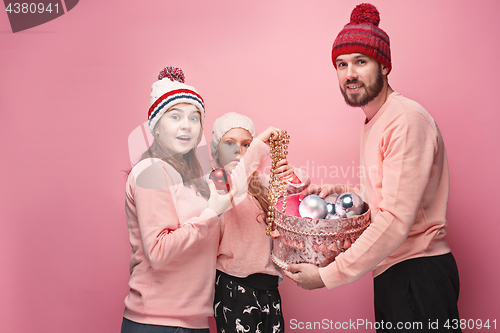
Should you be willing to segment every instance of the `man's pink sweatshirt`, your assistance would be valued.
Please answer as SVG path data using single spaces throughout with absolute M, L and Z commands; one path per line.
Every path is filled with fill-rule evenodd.
M 361 137 L 361 178 L 361 196 L 371 207 L 371 224 L 347 251 L 339 255 L 333 263 L 319 270 L 322 280 L 329 289 L 354 281 L 372 269 L 374 278 L 399 262 L 413 258 L 446 254 L 450 249 L 445 239 L 446 213 L 449 188 L 448 164 L 442 136 L 434 120 L 421 105 L 394 91 L 371 120 L 364 124 Z

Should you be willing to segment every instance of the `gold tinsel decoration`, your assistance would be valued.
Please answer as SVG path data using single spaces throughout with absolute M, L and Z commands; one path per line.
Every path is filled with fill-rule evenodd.
M 273 229 L 273 225 L 275 214 L 276 205 L 279 198 L 283 197 L 282 213 L 285 213 L 287 200 L 286 197 L 287 192 L 286 181 L 275 176 L 274 172 L 275 172 L 277 163 L 285 158 L 288 153 L 288 146 L 290 137 L 285 130 L 282 135 L 278 136 L 271 135 L 270 140 L 270 154 L 272 161 L 271 174 L 268 189 L 268 199 L 270 204 L 267 219 L 268 225 L 266 229 L 266 235 L 270 236 Z

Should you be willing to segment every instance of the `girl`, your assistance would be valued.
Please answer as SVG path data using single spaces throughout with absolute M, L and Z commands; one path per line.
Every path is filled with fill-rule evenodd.
M 231 197 L 235 192 L 219 195 L 210 181 L 209 186 L 204 182 L 200 165 L 195 154 L 195 148 L 201 139 L 204 110 L 203 100 L 194 88 L 184 84 L 184 77 L 181 70 L 169 67 L 164 69 L 152 87 L 149 115 L 149 127 L 155 141 L 143 155 L 141 161 L 132 168 L 126 183 L 126 211 L 131 249 L 129 293 L 125 300 L 125 309 L 121 333 L 144 332 L 209 332 L 208 317 L 212 315 L 213 287 L 215 273 L 216 255 L 220 232 L 219 215 L 230 206 Z
M 239 190 L 236 194 L 233 208 L 225 212 L 221 217 L 222 238 L 218 250 L 214 308 L 218 332 L 284 332 L 284 322 L 281 310 L 281 300 L 277 283 L 282 280 L 281 270 L 271 260 L 272 239 L 266 235 L 266 218 L 269 207 L 266 188 L 270 179 L 257 170 L 269 152 L 268 142 L 271 135 L 283 135 L 282 130 L 270 127 L 256 137 L 254 125 L 248 117 L 234 113 L 228 113 L 214 121 L 212 137 L 212 155 L 215 163 L 231 173 L 231 177 Z M 288 180 L 288 192 L 300 193 L 308 185 L 309 179 L 301 169 L 294 170 L 285 159 L 277 164 L 275 175 Z

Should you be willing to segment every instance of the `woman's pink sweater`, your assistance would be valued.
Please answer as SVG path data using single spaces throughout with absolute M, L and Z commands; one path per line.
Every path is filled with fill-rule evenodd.
M 126 211 L 130 243 L 132 247 L 130 270 L 129 293 L 125 300 L 124 318 L 141 323 L 168 326 L 179 326 L 189 328 L 208 328 L 208 318 L 213 315 L 213 302 L 216 258 L 220 232 L 220 224 L 217 214 L 207 207 L 207 200 L 196 193 L 192 186 L 184 186 L 181 176 L 169 164 L 158 159 L 145 159 L 133 167 L 126 184 Z

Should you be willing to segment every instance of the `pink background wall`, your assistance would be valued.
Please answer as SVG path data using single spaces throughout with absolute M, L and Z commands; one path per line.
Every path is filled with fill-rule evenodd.
M 287 129 L 291 135 L 290 160 L 295 166 L 307 168 L 315 182 L 358 182 L 356 172 L 362 111 L 346 106 L 340 94 L 334 68 L 330 61 L 331 44 L 359 1 L 279 1 L 177 1 L 151 0 L 146 2 L 82 0 L 71 12 L 49 23 L 13 35 L 5 12 L 0 12 L 0 169 L 3 177 L 0 185 L 1 261 L 0 286 L 0 332 L 119 332 L 128 279 L 129 246 L 124 211 L 124 170 L 129 168 L 127 140 L 129 133 L 146 119 L 151 84 L 162 66 L 173 65 L 183 68 L 189 84 L 194 85 L 206 100 L 207 114 L 205 131 L 208 139 L 213 121 L 228 110 L 250 115 L 260 131 L 270 124 Z M 381 13 L 381 26 L 391 37 L 393 70 L 389 77 L 392 88 L 421 103 L 436 118 L 445 139 L 451 171 L 448 238 L 458 263 L 461 276 L 460 312 L 463 319 L 500 320 L 498 245 L 500 219 L 494 214 L 500 198 L 499 153 L 500 138 L 498 96 L 500 71 L 498 62 L 500 1 L 495 0 L 459 1 L 455 0 L 373 1 Z M 303 291 L 287 279 L 281 287 L 287 325 L 293 319 L 307 323 L 326 319 L 341 322 L 360 319 L 373 321 L 372 280 L 368 275 L 356 282 L 333 290 Z M 338 177 L 324 174 L 337 169 Z

